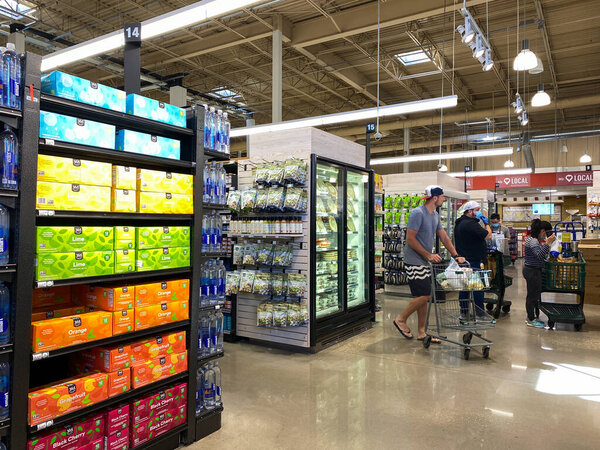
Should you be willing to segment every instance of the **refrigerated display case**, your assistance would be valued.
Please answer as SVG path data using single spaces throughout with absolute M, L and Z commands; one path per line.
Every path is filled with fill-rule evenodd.
M 315 254 L 311 259 L 310 275 L 311 289 L 311 346 L 340 334 L 349 332 L 351 328 L 374 319 L 374 284 L 373 175 L 372 171 L 343 164 L 313 155 L 311 162 L 312 191 L 311 252 Z

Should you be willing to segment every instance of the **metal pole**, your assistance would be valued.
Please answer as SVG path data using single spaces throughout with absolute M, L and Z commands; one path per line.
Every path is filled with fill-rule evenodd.
M 406 127 L 404 127 L 404 134 L 403 132 L 404 139 L 403 137 L 404 142 L 403 144 L 404 156 L 408 156 L 410 153 L 410 128 Z M 410 171 L 410 163 L 404 163 L 404 173 L 409 173 Z
M 282 30 L 282 19 L 280 15 L 275 15 L 273 19 L 274 27 L 272 41 L 272 123 L 281 122 L 282 120 Z
M 141 90 L 141 81 L 140 77 L 141 61 L 140 53 L 141 41 L 141 23 L 137 22 L 138 23 L 126 23 L 124 26 L 125 45 L 124 50 L 124 83 L 126 94 L 140 94 Z

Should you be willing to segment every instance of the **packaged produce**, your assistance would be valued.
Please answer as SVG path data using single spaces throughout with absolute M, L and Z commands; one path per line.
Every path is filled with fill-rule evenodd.
M 285 194 L 285 198 L 283 206 L 283 210 L 288 211 L 306 212 L 306 191 L 301 188 L 287 188 Z
M 271 284 L 271 274 L 267 272 L 256 272 L 253 285 L 253 293 L 259 295 L 270 295 L 272 291 Z
M 116 189 L 112 188 L 111 191 L 111 211 L 114 212 L 133 213 L 137 212 L 137 196 L 135 190 L 121 189 Z
M 91 405 L 106 399 L 108 394 L 107 387 L 107 374 L 103 373 L 92 373 L 84 376 L 68 379 L 50 386 L 39 389 L 29 393 L 29 410 L 28 423 L 32 426 L 55 418 L 71 412 Z
M 255 204 L 255 208 L 253 208 L 260 211 L 262 210 L 266 210 L 267 208 L 268 194 L 269 189 L 260 189 L 260 187 L 257 191 L 256 199 Z
M 273 187 L 268 190 L 266 208 L 272 210 L 279 211 L 283 211 L 284 197 L 284 187 Z
M 286 295 L 287 291 L 287 279 L 286 274 L 282 273 L 272 273 L 271 279 L 272 285 L 272 292 L 274 296 L 282 296 Z
M 134 309 L 124 309 L 124 310 L 112 312 L 112 321 L 113 335 L 117 335 L 134 331 Z
M 233 212 L 238 212 L 240 211 L 240 207 L 241 197 L 240 191 L 233 190 L 228 192 L 227 197 L 227 204 L 229 209 Z
M 63 141 L 72 143 L 111 149 L 115 149 L 115 126 L 84 119 L 53 113 L 45 111 L 40 111 L 40 118 L 39 137 L 49 139 Z
M 288 327 L 288 308 L 287 303 L 282 302 L 273 304 L 273 327 Z
M 307 177 L 307 166 L 305 162 L 299 159 L 295 158 L 289 158 L 285 161 L 284 168 L 284 181 L 287 183 L 301 184 L 299 185 L 305 184 Z
M 61 210 L 75 210 L 109 212 L 111 209 L 111 187 L 91 186 L 80 184 L 72 184 L 48 182 L 39 181 L 37 184 L 36 203 L 36 208 L 40 209 Z
M 262 327 L 271 327 L 273 323 L 273 306 L 272 302 L 263 302 L 258 305 L 257 310 L 257 326 Z
M 137 169 L 137 189 L 144 192 L 168 192 L 174 194 L 178 194 L 193 195 L 193 176 L 179 173 L 158 171 L 146 169 Z
M 190 227 L 184 227 L 178 226 L 174 227 L 164 226 L 155 226 L 151 227 L 136 227 L 136 235 L 137 249 L 151 249 L 167 247 L 190 247 Z
M 297 302 L 286 303 L 288 307 L 287 312 L 287 326 L 292 327 L 296 327 L 300 325 L 301 321 L 300 304 Z
M 135 286 L 135 306 L 138 307 L 149 306 L 153 304 L 158 304 L 163 302 L 176 301 L 185 301 L 189 300 L 189 295 L 190 279 L 181 279 L 177 280 L 173 280 L 160 282 L 156 282 Z
M 233 264 L 235 265 L 239 265 L 243 264 L 243 258 L 245 247 L 245 246 L 239 244 L 235 244 L 233 250 Z
M 32 314 L 31 321 L 33 322 L 37 321 L 63 317 L 85 313 L 85 306 L 67 306 L 65 307 L 58 307 L 56 308 L 48 307 L 41 309 L 34 309 Z
M 179 140 L 128 130 L 121 129 L 117 131 L 115 142 L 115 149 L 122 151 L 152 156 L 179 160 L 181 155 L 181 144 Z
M 42 74 L 41 81 L 41 92 L 107 109 L 119 112 L 126 112 L 126 92 L 72 75 L 59 71 L 53 71 L 47 74 Z
M 112 325 L 110 312 L 100 311 L 84 313 L 83 314 L 39 321 L 32 323 L 32 349 L 35 353 L 44 351 L 48 351 L 69 346 L 83 343 L 112 336 Z
M 259 185 L 268 183 L 269 173 L 269 169 L 270 163 L 267 163 L 263 164 L 259 164 L 256 168 L 254 176 L 254 182 Z
M 115 189 L 121 189 L 136 190 L 137 186 L 137 171 L 135 167 L 112 165 L 112 187 Z
M 177 385 L 156 393 L 150 395 L 137 400 L 131 404 L 131 424 L 136 425 L 146 420 L 160 415 L 171 410 L 176 409 L 187 404 L 187 383 L 182 383 Z
M 252 293 L 253 291 L 253 287 L 255 276 L 255 271 L 243 270 L 240 274 L 240 283 L 239 292 Z
M 256 265 L 256 262 L 258 250 L 258 245 L 254 243 L 249 243 L 251 244 L 246 244 L 244 252 L 243 261 L 243 265 Z
M 184 109 L 136 94 L 128 94 L 126 100 L 126 112 L 133 115 L 185 128 L 186 126 L 186 113 Z
M 136 234 L 135 231 L 135 227 L 123 226 L 114 226 L 114 250 L 126 250 L 135 249 L 136 242 L 135 239 Z
M 264 243 L 258 245 L 257 253 L 256 264 L 263 265 L 271 265 L 273 262 L 273 251 L 274 247 L 273 244 Z
M 178 194 L 174 194 L 162 192 L 145 192 L 137 191 L 138 212 L 141 213 L 166 214 L 193 214 L 194 210 L 193 205 L 193 195 Z
M 128 367 L 127 369 L 121 369 L 108 373 L 108 398 L 119 395 L 129 390 L 131 385 L 131 371 Z
M 188 363 L 187 358 L 187 351 L 171 355 L 164 357 L 160 357 L 138 363 L 136 362 L 132 367 L 132 388 L 135 389 L 160 380 L 170 377 L 187 370 Z
M 155 358 L 184 352 L 186 349 L 186 331 L 179 331 L 150 338 L 135 342 L 131 344 L 131 350 L 132 362 L 142 362 L 146 360 Z
M 245 189 L 241 191 L 240 210 L 243 211 L 252 211 L 255 207 L 256 198 L 257 194 L 257 189 Z
M 38 308 L 53 307 L 64 307 L 71 304 L 71 286 L 55 286 L 57 287 L 43 288 L 38 288 L 33 290 L 32 305 L 34 309 Z
M 112 168 L 111 164 L 102 162 L 68 158 L 39 154 L 38 158 L 37 177 L 38 181 L 69 183 L 100 186 L 111 186 L 111 172 Z
M 283 185 L 284 171 L 284 164 L 280 162 L 272 162 L 269 166 L 268 174 L 267 183 L 273 186 L 279 185 Z
M 130 405 L 126 404 L 110 409 L 104 413 L 104 419 L 105 423 L 106 435 L 110 435 L 118 431 L 128 428 L 130 414 L 131 410 Z
M 136 254 L 134 250 L 115 250 L 115 273 L 126 273 L 135 271 L 135 258 Z
M 91 286 L 81 285 L 74 288 L 73 294 L 77 301 L 91 307 L 102 310 L 114 312 L 133 308 L 135 291 L 133 286 Z
M 114 433 L 105 437 L 106 450 L 127 450 L 129 447 L 129 429 L 128 428 L 121 430 Z
M 35 271 L 36 281 L 58 280 L 63 279 L 88 277 L 92 276 L 109 275 L 114 273 L 114 251 L 100 251 L 98 252 L 81 252 L 40 254 L 36 255 L 35 264 Z
M 165 248 L 138 250 L 136 252 L 136 270 L 141 271 L 160 270 L 172 268 L 185 267 L 190 266 L 190 247 L 166 247 Z
M 73 252 L 106 251 L 113 250 L 113 227 L 61 226 L 38 226 L 36 229 L 36 253 L 40 254 L 47 253 L 66 253 Z
M 290 244 L 281 244 L 275 246 L 273 252 L 273 257 L 272 266 L 285 267 L 291 266 L 293 257 L 293 246 Z
M 297 297 L 302 297 L 305 295 L 306 287 L 306 274 L 288 274 L 287 283 L 288 290 L 287 295 Z
M 189 319 L 189 303 L 186 301 L 179 301 L 175 302 L 168 302 L 142 307 L 135 307 L 135 330 L 137 331 L 179 321 Z
M 34 439 L 28 442 L 27 450 L 70 450 L 74 449 L 85 448 L 93 444 L 99 440 L 102 442 L 105 428 L 105 423 L 103 414 L 99 413 L 84 419 L 80 419 L 68 424 L 43 433 Z M 98 448 L 102 450 L 103 446 Z
M 309 319 L 307 301 L 303 299 L 299 302 L 300 310 L 299 325 L 304 325 L 309 323 Z
M 227 271 L 226 274 L 226 295 L 234 295 L 239 292 L 240 278 L 240 273 L 237 271 Z

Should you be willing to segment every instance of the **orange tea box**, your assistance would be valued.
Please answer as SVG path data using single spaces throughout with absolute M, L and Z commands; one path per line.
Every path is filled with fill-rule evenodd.
M 135 291 L 133 286 L 106 287 L 98 286 L 89 286 L 86 290 L 79 295 L 83 297 L 83 299 L 79 301 L 89 306 L 107 311 L 119 311 L 133 308 L 134 294 Z
M 131 371 L 130 367 L 125 369 L 122 369 L 108 373 L 108 397 L 112 397 L 123 393 L 129 390 L 131 385 Z
M 65 307 L 51 308 L 33 309 L 31 321 L 33 322 L 37 321 L 63 317 L 85 313 L 85 307 L 81 306 L 67 306 Z
M 135 307 L 143 307 L 167 301 L 185 301 L 189 300 L 189 295 L 190 279 L 181 279 L 179 280 L 175 280 L 162 282 L 158 282 L 140 285 L 135 286 Z
M 135 307 L 135 329 L 136 331 L 170 323 L 187 319 L 189 318 L 189 303 L 186 301 L 179 301 L 175 302 L 165 302 L 160 304 L 152 305 L 145 307 Z
M 56 307 L 69 305 L 71 302 L 71 286 L 58 286 L 56 287 L 33 289 L 33 295 L 32 304 L 33 308 Z
M 131 344 L 131 357 L 132 363 L 141 362 L 163 356 L 179 353 L 186 351 L 186 331 L 181 331 L 162 335 L 136 342 Z
M 28 397 L 29 405 L 29 412 L 28 419 L 29 425 L 36 425 L 54 418 L 91 405 L 106 399 L 108 394 L 107 389 L 108 385 L 107 381 L 108 377 L 106 373 L 94 373 L 89 375 L 68 379 L 51 386 L 46 387 L 29 393 Z
M 133 331 L 134 329 L 134 309 L 124 309 L 126 310 L 112 312 L 112 320 L 113 336 L 116 335 Z
M 78 357 L 85 365 L 87 367 L 93 370 L 99 370 L 105 372 L 110 372 L 131 367 L 130 366 L 131 354 L 131 349 L 130 345 L 126 345 L 122 346 L 102 347 L 96 347 L 79 353 Z
M 134 364 L 131 369 L 132 373 L 132 388 L 135 389 L 172 376 L 187 370 L 188 361 L 187 360 L 187 351 L 170 355 L 165 357 L 161 357 Z
M 112 336 L 112 318 L 110 312 L 100 311 L 84 313 L 83 314 L 45 320 L 32 323 L 32 348 L 33 352 L 37 352 L 48 351 L 69 346 L 83 343 Z

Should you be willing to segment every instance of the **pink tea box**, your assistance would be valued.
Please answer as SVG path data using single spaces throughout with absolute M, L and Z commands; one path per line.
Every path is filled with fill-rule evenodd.
M 29 441 L 27 449 L 44 450 L 74 450 L 91 443 L 104 436 L 104 418 L 102 413 L 59 428 L 51 431 L 40 437 L 34 440 Z M 45 446 L 41 445 L 45 442 Z
M 119 450 L 128 449 L 129 437 L 129 427 L 124 429 L 105 437 L 105 450 Z
M 101 438 L 93 442 L 82 447 L 78 450 L 104 450 L 104 437 Z
M 164 412 L 181 406 L 187 404 L 187 383 L 183 383 L 143 398 L 131 403 L 132 426 L 138 424 L 149 418 L 159 415 Z
M 150 418 L 136 425 L 132 426 L 130 443 L 133 448 L 152 439 L 186 422 L 186 407 L 185 405 L 178 408 L 172 409 L 153 418 Z
M 123 405 L 116 408 L 110 410 L 105 413 L 105 428 L 106 430 L 105 435 L 109 436 L 117 432 L 128 428 L 130 408 L 129 405 Z

